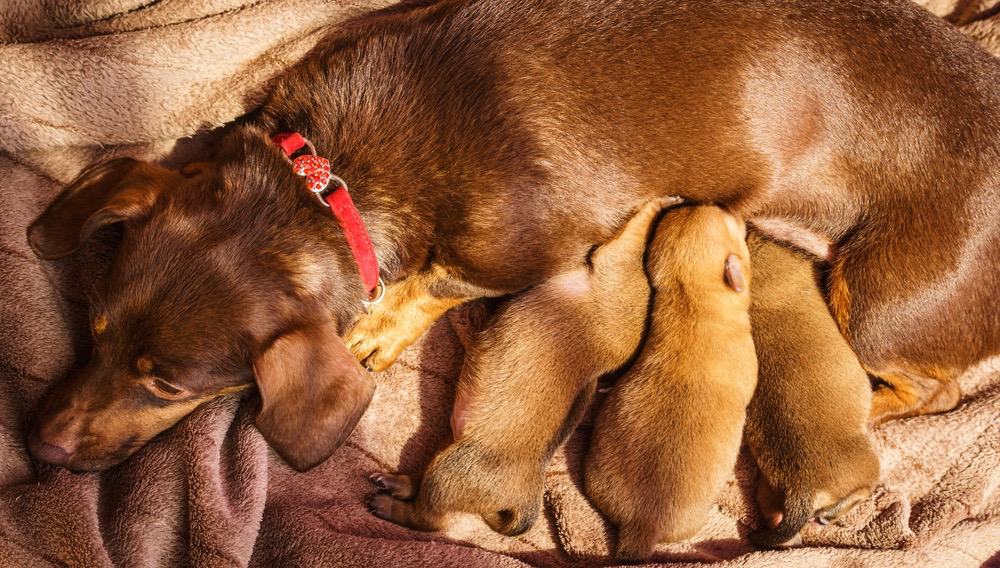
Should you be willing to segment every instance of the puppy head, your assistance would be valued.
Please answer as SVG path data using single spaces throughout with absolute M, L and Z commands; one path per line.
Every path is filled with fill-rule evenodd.
M 361 286 L 348 250 L 318 258 L 315 251 L 335 225 L 278 153 L 263 139 L 255 141 L 256 153 L 236 142 L 223 151 L 240 158 L 221 162 L 215 170 L 189 177 L 130 159 L 113 160 L 86 171 L 29 228 L 28 241 L 41 259 L 66 257 L 101 226 L 122 225 L 123 239 L 106 277 L 92 297 L 91 324 L 94 348 L 88 365 L 55 386 L 38 407 L 29 436 L 29 449 L 37 459 L 77 470 L 101 469 L 114 465 L 207 400 L 257 384 L 263 404 L 256 424 L 273 448 L 295 468 L 304 470 L 322 461 L 347 438 L 371 398 L 375 386 L 338 337 L 360 310 Z
M 743 300 L 750 301 L 747 292 L 750 278 L 749 252 L 746 243 L 746 227 L 743 221 L 715 206 L 686 206 L 669 211 L 659 222 L 651 245 L 647 267 L 654 285 L 659 281 L 678 280 L 681 284 L 711 293 L 725 290 L 738 293 Z
M 880 462 L 867 435 L 854 433 L 835 439 L 824 440 L 824 453 L 785 471 L 775 471 L 789 479 L 781 480 L 784 490 L 776 489 L 763 475 L 758 490 L 758 504 L 765 521 L 764 526 L 749 535 L 752 543 L 761 548 L 783 547 L 800 540 L 798 534 L 808 521 L 813 520 L 822 525 L 834 523 L 869 497 L 880 478 Z M 828 431 L 837 432 L 841 430 L 841 424 L 827 424 Z

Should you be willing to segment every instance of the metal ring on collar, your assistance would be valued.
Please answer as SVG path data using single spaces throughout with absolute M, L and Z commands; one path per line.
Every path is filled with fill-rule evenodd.
M 373 306 L 378 304 L 384 299 L 385 295 L 385 285 L 383 279 L 379 276 L 376 289 L 376 298 L 369 300 L 362 300 L 362 304 L 365 306 L 366 310 Z

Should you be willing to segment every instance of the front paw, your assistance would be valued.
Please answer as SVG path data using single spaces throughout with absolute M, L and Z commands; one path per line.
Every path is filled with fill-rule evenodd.
M 415 331 L 408 326 L 394 321 L 390 318 L 377 314 L 371 314 L 362 318 L 347 335 L 346 342 L 349 349 L 368 370 L 377 372 L 385 370 L 392 365 L 403 351 L 419 337 L 419 331 Z

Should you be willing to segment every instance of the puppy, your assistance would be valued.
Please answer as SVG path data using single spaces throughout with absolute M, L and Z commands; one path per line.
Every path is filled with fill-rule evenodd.
M 734 465 L 740 446 L 746 409 L 755 388 L 757 367 L 749 320 L 749 260 L 743 224 L 714 206 L 673 210 L 660 222 L 648 252 L 647 270 L 654 293 L 648 336 L 636 362 L 610 392 L 596 419 L 585 465 L 586 492 L 597 507 L 620 529 L 616 554 L 618 560 L 635 561 L 647 558 L 658 542 L 682 540 L 696 533 Z
M 746 440 L 762 473 L 757 500 L 768 527 L 750 534 L 751 542 L 762 547 L 774 547 L 792 540 L 810 518 L 826 525 L 867 497 L 879 478 L 879 461 L 868 435 L 867 425 L 872 395 L 869 378 L 840 334 L 819 290 L 813 264 L 792 251 L 751 234 L 750 249 L 756 270 L 750 312 L 759 365 L 759 384 L 748 410 Z
M 649 292 L 642 262 L 649 228 L 662 207 L 673 200 L 656 199 L 643 207 L 614 239 L 593 251 L 588 268 L 579 270 L 521 294 L 502 308 L 468 355 L 457 390 L 451 423 L 456 442 L 435 457 L 418 487 L 410 476 L 379 473 L 370 478 L 382 493 L 373 497 L 370 507 L 376 516 L 422 530 L 438 530 L 446 513 L 458 511 L 478 513 L 494 530 L 507 535 L 521 534 L 533 525 L 540 509 L 544 468 L 552 455 L 574 429 L 592 398 L 598 377 L 622 366 L 633 355 L 642 337 Z

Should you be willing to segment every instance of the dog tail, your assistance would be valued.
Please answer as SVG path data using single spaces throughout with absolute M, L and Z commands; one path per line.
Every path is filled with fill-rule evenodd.
M 795 538 L 801 530 L 814 516 L 813 504 L 814 500 L 812 494 L 795 492 L 787 495 L 784 501 L 784 510 L 781 520 L 774 529 L 760 529 L 749 534 L 748 538 L 753 545 L 759 548 L 778 548 Z

